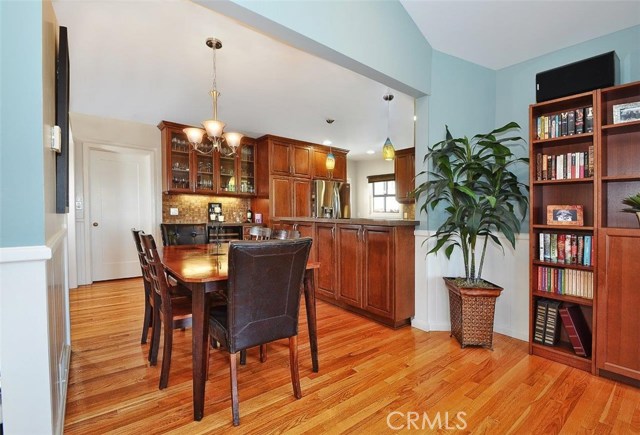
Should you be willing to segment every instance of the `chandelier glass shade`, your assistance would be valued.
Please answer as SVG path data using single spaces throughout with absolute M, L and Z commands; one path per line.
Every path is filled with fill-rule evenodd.
M 327 171 L 328 170 L 331 171 L 335 168 L 335 158 L 334 154 L 332 154 L 331 149 L 326 158 L 326 162 L 325 162 Z
M 213 118 L 202 122 L 204 129 L 192 127 L 186 128 L 183 131 L 187 136 L 189 142 L 195 151 L 201 154 L 209 155 L 216 151 L 225 156 L 235 156 L 243 135 L 235 132 L 224 132 L 225 123 L 219 120 L 217 114 L 218 110 L 217 105 L 220 94 L 217 89 L 216 78 L 217 74 L 216 67 L 216 54 L 217 50 L 222 48 L 222 44 L 220 40 L 213 38 L 208 38 L 205 44 L 213 50 L 213 73 L 211 94 L 213 113 Z M 203 140 L 205 133 L 209 141 Z

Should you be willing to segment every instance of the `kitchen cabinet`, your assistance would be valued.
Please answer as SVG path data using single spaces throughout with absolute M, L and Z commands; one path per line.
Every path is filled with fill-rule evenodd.
M 176 193 L 243 196 L 255 196 L 256 188 L 255 184 L 256 164 L 256 144 L 254 139 L 244 136 L 235 157 L 223 157 L 217 151 L 209 155 L 203 155 L 194 151 L 188 142 L 183 130 L 187 126 L 162 120 L 158 127 L 161 131 L 163 172 L 162 187 L 165 193 Z M 208 141 L 206 137 L 202 140 Z
M 270 172 L 274 175 L 283 175 L 304 178 L 311 178 L 311 156 L 312 150 L 310 146 L 286 141 L 282 139 L 277 139 L 266 137 L 269 142 L 270 166 Z
M 313 153 L 313 179 L 320 179 L 346 182 L 347 176 L 347 151 L 333 148 L 314 146 Z M 327 170 L 326 163 L 327 156 L 330 151 L 334 154 L 335 160 L 335 168 L 331 171 Z
M 396 201 L 405 204 L 410 204 L 415 202 L 415 198 L 410 195 L 410 192 L 414 190 L 415 186 L 415 148 L 406 148 L 408 149 L 397 150 L 395 155 L 394 164 L 396 195 Z
M 414 313 L 414 281 L 415 277 L 414 252 L 414 226 L 418 222 L 408 221 L 357 219 L 288 218 L 279 220 L 280 225 L 314 225 L 314 245 L 315 259 L 321 263 L 317 276 L 316 293 L 318 298 L 370 318 L 391 327 L 398 327 L 408 324 Z
M 312 158 L 314 150 L 314 145 L 309 143 L 270 135 L 266 135 L 258 139 L 256 145 L 257 174 L 256 191 L 258 200 L 252 202 L 252 207 L 255 212 L 263 214 L 266 223 L 272 218 L 287 217 L 307 217 L 311 215 Z M 344 166 L 346 170 L 346 150 Z

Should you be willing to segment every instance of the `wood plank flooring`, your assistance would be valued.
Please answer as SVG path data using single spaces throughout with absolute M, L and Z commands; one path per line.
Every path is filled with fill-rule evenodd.
M 394 433 L 398 432 L 520 434 L 590 433 L 613 434 L 640 433 L 640 390 L 528 354 L 526 343 L 496 333 L 493 351 L 477 348 L 462 349 L 445 331 L 428 333 L 408 327 L 396 331 L 318 301 L 320 373 L 312 373 L 304 309 L 301 309 L 300 340 L 300 373 L 303 398 L 295 401 L 290 383 L 287 340 L 270 344 L 267 362 L 260 364 L 257 350 L 249 350 L 247 366 L 239 366 L 240 426 L 235 429 L 231 423 L 229 368 L 223 354 L 213 350 L 210 357 L 210 373 L 206 388 L 205 416 L 201 422 L 192 422 L 191 330 L 178 331 L 175 336 L 169 387 L 161 392 L 158 388 L 160 365 L 151 368 L 146 359 L 148 345 L 140 345 L 143 304 L 142 280 L 137 278 L 99 283 L 73 290 L 70 295 L 72 352 L 65 425 L 65 434 L 144 434 L 167 433 L 183 434 L 238 433 Z

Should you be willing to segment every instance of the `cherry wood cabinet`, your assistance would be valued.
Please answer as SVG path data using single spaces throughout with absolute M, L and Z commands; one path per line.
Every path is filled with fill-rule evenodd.
M 256 143 L 257 148 L 256 152 L 257 168 L 256 194 L 258 198 L 252 202 L 252 208 L 255 212 L 263 214 L 265 222 L 282 217 L 311 217 L 311 200 L 312 180 L 314 176 L 314 153 L 318 150 L 323 151 L 329 148 L 309 143 L 270 135 L 266 135 L 258 139 Z M 346 180 L 346 150 L 338 150 L 341 154 L 341 159 L 337 159 L 336 166 L 342 177 Z
M 216 152 L 209 155 L 203 155 L 193 151 L 183 131 L 188 126 L 162 120 L 158 126 L 161 131 L 162 149 L 162 187 L 164 192 L 171 193 L 178 193 L 239 196 L 255 196 L 256 152 L 255 140 L 244 136 L 235 157 L 225 157 Z M 205 136 L 204 140 L 209 141 Z
M 396 198 L 397 202 L 405 204 L 415 203 L 415 198 L 408 194 L 415 188 L 415 184 L 414 180 L 415 176 L 415 148 L 406 148 L 408 149 L 397 150 L 395 156 L 394 163 Z
M 599 145 L 600 169 L 597 173 L 599 206 L 598 221 L 599 240 L 597 312 L 596 367 L 601 375 L 621 375 L 640 382 L 640 334 L 640 295 L 637 270 L 640 263 L 640 226 L 635 214 L 622 212 L 622 198 L 640 193 L 640 120 L 614 123 L 614 105 L 640 101 L 640 81 L 628 84 L 598 90 L 598 110 L 596 134 Z
M 314 146 L 313 153 L 313 178 L 316 179 L 332 180 L 337 181 L 346 181 L 347 177 L 347 151 L 339 149 L 316 146 Z M 335 168 L 331 171 L 327 170 L 326 165 L 326 160 L 329 152 L 333 152 L 335 159 Z
M 318 298 L 365 316 L 391 327 L 398 327 L 408 324 L 414 313 L 414 281 L 415 277 L 414 254 L 414 227 L 404 221 L 397 225 L 388 220 L 388 225 L 376 225 L 373 220 L 360 219 L 343 220 L 305 219 L 306 220 L 284 219 L 279 221 L 281 226 L 301 229 L 306 225 L 313 224 L 313 250 L 316 260 L 320 262 L 320 268 L 317 275 L 316 292 Z
M 640 121 L 614 122 L 614 105 L 640 101 L 640 81 L 562 98 L 530 106 L 530 278 L 530 353 L 558 361 L 590 372 L 636 383 L 640 380 L 640 315 L 640 293 L 638 289 L 637 269 L 640 262 L 640 229 L 635 214 L 622 212 L 622 199 L 640 191 Z M 592 337 L 590 356 L 580 356 L 575 353 L 562 318 L 559 323 L 560 335 L 556 344 L 548 346 L 535 342 L 536 304 L 543 299 L 559 300 L 562 306 L 576 305 Z M 558 260 L 543 258 L 541 252 L 546 250 L 541 237 L 549 233 L 551 238 L 571 233 L 580 238 L 592 237 L 591 264 L 567 264 Z M 582 226 L 558 226 L 546 221 L 548 205 L 583 205 L 583 222 Z M 563 293 L 562 281 L 555 283 L 545 278 L 544 271 L 577 271 L 588 278 L 575 285 L 581 295 Z M 548 165 L 575 154 L 585 157 L 585 172 L 566 177 L 556 165 Z M 584 128 L 578 131 L 563 132 L 558 120 L 566 113 L 576 112 L 584 108 Z M 544 130 L 553 131 L 555 121 L 556 133 L 552 134 Z M 562 288 L 554 292 L 553 286 Z
M 318 296 L 322 296 L 333 301 L 336 297 L 337 280 L 335 268 L 337 261 L 336 226 L 331 223 L 315 223 L 314 249 L 316 253 L 316 258 L 320 263 L 320 267 L 317 275 L 316 290 Z

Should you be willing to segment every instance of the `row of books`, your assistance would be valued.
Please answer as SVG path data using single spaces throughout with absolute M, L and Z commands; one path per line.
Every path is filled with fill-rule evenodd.
M 539 234 L 539 260 L 551 263 L 570 264 L 588 266 L 593 266 L 593 250 L 594 246 L 591 235 L 564 234 L 548 233 L 543 232 Z
M 579 297 L 587 299 L 593 299 L 593 290 L 594 286 L 593 279 L 593 272 L 583 270 L 546 267 L 542 266 L 537 269 L 538 280 L 537 291 Z
M 536 132 L 537 139 L 548 139 L 589 132 L 593 132 L 593 106 L 588 106 L 551 115 L 537 117 Z
M 559 339 L 561 324 L 565 330 L 575 353 L 580 356 L 585 357 L 589 357 L 591 353 L 592 336 L 588 325 L 579 306 L 546 299 L 539 299 L 536 303 L 536 311 L 533 341 L 544 345 L 553 346 L 557 344 Z
M 589 145 L 588 151 L 582 152 L 573 152 L 565 154 L 550 155 L 539 153 L 536 156 L 536 180 L 558 180 L 587 178 L 592 177 L 594 173 L 594 154 L 593 145 Z

